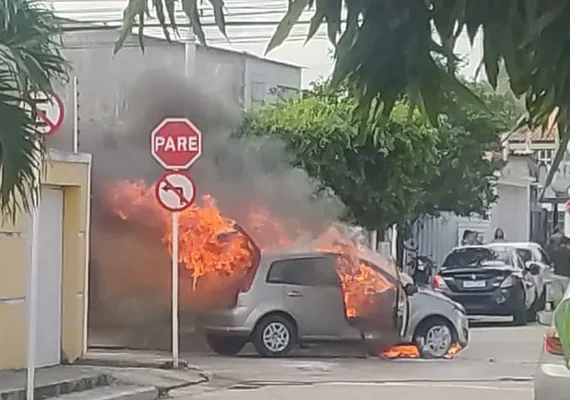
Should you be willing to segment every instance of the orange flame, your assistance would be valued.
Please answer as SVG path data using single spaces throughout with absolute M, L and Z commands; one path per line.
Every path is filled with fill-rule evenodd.
M 416 345 L 412 344 L 404 344 L 393 346 L 380 354 L 382 357 L 390 359 L 403 358 L 409 358 L 413 359 L 422 357 L 419 349 Z M 449 349 L 447 353 L 443 358 L 449 359 L 453 358 L 462 350 L 462 346 L 458 343 L 454 343 Z
M 185 269 L 191 271 L 192 281 L 191 290 L 195 291 L 199 280 L 204 277 L 226 276 L 235 280 L 236 276 L 243 276 L 254 263 L 253 245 L 247 236 L 236 230 L 236 222 L 223 217 L 214 198 L 209 195 L 204 195 L 200 202 L 179 213 L 179 261 Z M 365 316 L 373 306 L 374 295 L 384 292 L 394 286 L 385 277 L 359 258 L 359 249 L 354 243 L 342 237 L 338 230 L 332 229 L 313 248 L 323 251 L 339 253 L 337 271 L 341 281 L 347 317 Z M 112 211 L 123 220 L 135 220 L 159 229 L 171 256 L 172 241 L 170 212 L 162 208 L 156 201 L 153 188 L 149 188 L 141 181 L 116 181 L 106 188 L 105 195 L 101 200 L 104 207 Z M 246 216 L 244 223 L 246 230 L 252 232 L 260 241 L 257 245 L 263 249 L 274 248 L 288 248 L 293 246 L 297 238 L 290 237 L 283 224 L 273 218 L 266 207 L 258 207 L 251 210 Z M 288 224 L 293 225 L 299 237 L 306 232 L 298 221 Z M 208 290 L 213 290 L 210 281 Z

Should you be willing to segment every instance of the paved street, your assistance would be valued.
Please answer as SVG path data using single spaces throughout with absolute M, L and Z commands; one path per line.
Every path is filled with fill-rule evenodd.
M 392 361 L 369 358 L 359 358 L 358 353 L 344 349 L 327 349 L 325 353 L 303 350 L 288 359 L 259 359 L 251 353 L 237 358 L 228 358 L 211 355 L 188 356 L 189 361 L 211 374 L 208 384 L 175 390 L 170 394 L 180 399 L 266 399 L 268 395 L 275 399 L 344 399 L 357 394 L 360 400 L 375 399 L 391 396 L 395 398 L 420 398 L 428 400 L 474 399 L 483 396 L 488 400 L 532 400 L 532 377 L 541 348 L 541 342 L 546 328 L 541 326 L 513 327 L 504 325 L 476 327 L 472 329 L 471 345 L 454 360 L 400 360 Z

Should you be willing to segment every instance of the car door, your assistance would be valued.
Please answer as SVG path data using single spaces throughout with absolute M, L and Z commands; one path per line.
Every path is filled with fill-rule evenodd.
M 372 305 L 365 317 L 358 318 L 356 325 L 360 331 L 373 337 L 377 348 L 393 345 L 399 341 L 406 329 L 409 310 L 409 305 L 398 275 L 392 275 L 388 273 L 382 268 L 366 260 L 360 260 L 361 268 L 368 268 L 373 271 L 387 284 L 386 289 L 371 295 Z
M 539 295 L 542 294 L 546 287 L 546 283 L 550 277 L 552 268 L 552 264 L 548 257 L 546 253 L 539 245 L 533 248 L 533 253 L 536 263 L 540 265 L 541 269 L 540 273 L 537 277 L 537 288 Z
M 283 273 L 283 278 L 285 285 L 284 302 L 286 310 L 296 319 L 299 331 L 299 336 L 303 338 L 326 339 L 338 339 L 343 333 L 345 327 L 344 316 L 344 306 L 339 278 L 336 274 L 334 262 L 332 258 L 325 256 L 321 257 L 301 257 L 278 261 L 274 263 L 286 263 Z
M 521 257 L 518 252 L 514 252 L 513 265 L 521 271 L 523 284 L 525 292 L 526 308 L 529 309 L 535 301 L 537 296 L 537 286 L 535 278 L 528 270 L 526 267 L 526 265 Z

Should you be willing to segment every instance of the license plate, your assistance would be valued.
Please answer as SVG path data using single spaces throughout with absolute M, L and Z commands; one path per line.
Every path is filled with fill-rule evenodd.
M 484 281 L 464 281 L 463 283 L 463 287 L 466 288 L 483 288 L 486 286 L 486 282 Z

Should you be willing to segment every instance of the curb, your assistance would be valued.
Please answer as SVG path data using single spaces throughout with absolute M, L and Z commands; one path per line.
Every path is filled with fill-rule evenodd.
M 36 398 L 41 399 L 61 396 L 72 393 L 88 391 L 97 388 L 109 386 L 114 383 L 114 378 L 109 374 L 105 373 L 101 373 L 93 376 L 74 380 L 71 379 L 53 382 L 45 385 L 36 386 L 34 392 Z M 26 390 L 25 387 L 6 391 L 0 393 L 0 400 L 26 400 Z

